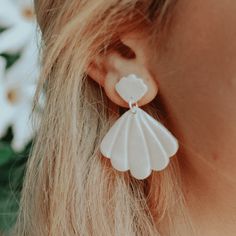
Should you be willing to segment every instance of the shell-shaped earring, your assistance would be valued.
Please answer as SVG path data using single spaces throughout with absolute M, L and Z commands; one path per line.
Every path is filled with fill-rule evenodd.
M 125 100 L 129 105 L 130 109 L 126 112 L 115 122 L 103 139 L 100 146 L 101 153 L 106 157 L 110 158 L 112 166 L 119 171 L 126 171 L 130 170 L 131 175 L 137 179 L 145 179 L 151 174 L 152 170 L 159 171 L 165 169 L 169 162 L 170 157 L 176 153 L 179 147 L 176 138 L 159 122 L 152 117 L 138 106 L 138 101 L 147 93 L 148 88 L 142 79 L 131 73 L 129 76 L 121 78 L 121 80 L 116 84 L 115 89 L 124 101 Z

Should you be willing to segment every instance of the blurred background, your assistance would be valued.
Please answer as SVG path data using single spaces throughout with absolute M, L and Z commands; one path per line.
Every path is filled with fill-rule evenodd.
M 33 0 L 0 0 L 0 234 L 6 235 L 10 228 L 14 225 L 17 215 L 21 190 L 25 171 L 26 162 L 30 152 L 33 139 L 37 131 L 36 122 L 33 126 L 32 120 L 40 120 L 40 112 L 43 108 L 43 101 L 32 117 L 32 109 L 35 90 L 39 75 L 39 55 L 40 35 L 38 31 L 36 21 L 33 4 Z

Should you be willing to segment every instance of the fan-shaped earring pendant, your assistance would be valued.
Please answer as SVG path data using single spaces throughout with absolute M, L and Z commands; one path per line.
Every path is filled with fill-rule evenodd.
M 145 179 L 151 174 L 152 170 L 159 171 L 165 169 L 169 162 L 170 157 L 176 153 L 179 147 L 176 139 L 163 125 L 148 114 L 145 111 L 138 107 L 137 102 L 147 93 L 147 87 L 143 80 L 132 74 L 122 78 L 116 85 L 116 90 L 123 99 L 128 103 L 129 103 L 130 109 L 119 118 L 110 129 L 103 139 L 100 146 L 101 153 L 106 157 L 110 158 L 112 166 L 119 171 L 126 171 L 130 170 L 131 175 L 137 179 Z

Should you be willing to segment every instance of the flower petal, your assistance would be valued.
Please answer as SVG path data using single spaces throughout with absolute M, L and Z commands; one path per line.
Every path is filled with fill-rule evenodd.
M 19 22 L 21 17 L 20 16 L 19 10 L 17 8 L 16 4 L 15 4 L 10 0 L 0 0 L 0 26 L 5 27 L 10 27 L 18 23 Z
M 0 34 L 0 53 L 16 53 L 23 49 L 24 46 L 28 43 L 30 36 L 32 32 L 32 27 L 31 25 L 27 23 L 21 22 L 21 23 L 14 26 L 5 31 Z
M 22 104 L 22 105 L 18 107 L 18 113 L 17 117 L 13 120 L 12 128 L 14 136 L 12 142 L 12 147 L 15 151 L 19 152 L 24 150 L 25 146 L 31 141 L 34 136 L 35 132 L 33 128 L 32 122 L 30 118 L 31 112 L 31 106 L 30 106 L 27 104 Z
M 6 64 L 6 60 L 2 57 L 0 55 L 0 81 L 4 79 L 3 78 L 5 73 Z
M 25 8 L 30 8 L 34 9 L 34 7 L 33 0 L 15 0 L 16 3 L 20 9 Z
M 29 44 L 24 50 L 21 56 L 16 62 L 13 66 L 8 69 L 6 75 L 8 81 L 12 81 L 14 83 L 17 81 L 23 83 L 27 83 L 36 84 L 38 80 L 40 72 L 39 58 L 38 53 L 37 42 L 35 42 L 35 38 L 32 38 L 30 43 Z

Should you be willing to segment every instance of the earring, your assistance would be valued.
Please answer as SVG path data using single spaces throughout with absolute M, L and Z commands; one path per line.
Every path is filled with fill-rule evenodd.
M 112 166 L 117 170 L 122 172 L 130 170 L 131 175 L 135 178 L 140 180 L 146 178 L 151 174 L 152 170 L 159 171 L 165 169 L 169 162 L 170 157 L 174 155 L 177 151 L 179 146 L 175 137 L 159 122 L 152 117 L 138 106 L 138 101 L 148 92 L 148 88 L 142 79 L 133 74 L 131 74 L 126 77 L 123 77 L 115 86 L 116 91 L 121 97 L 125 101 L 129 104 L 130 109 L 123 114 L 113 125 L 103 139 L 100 146 L 100 150 L 104 157 L 110 158 Z

